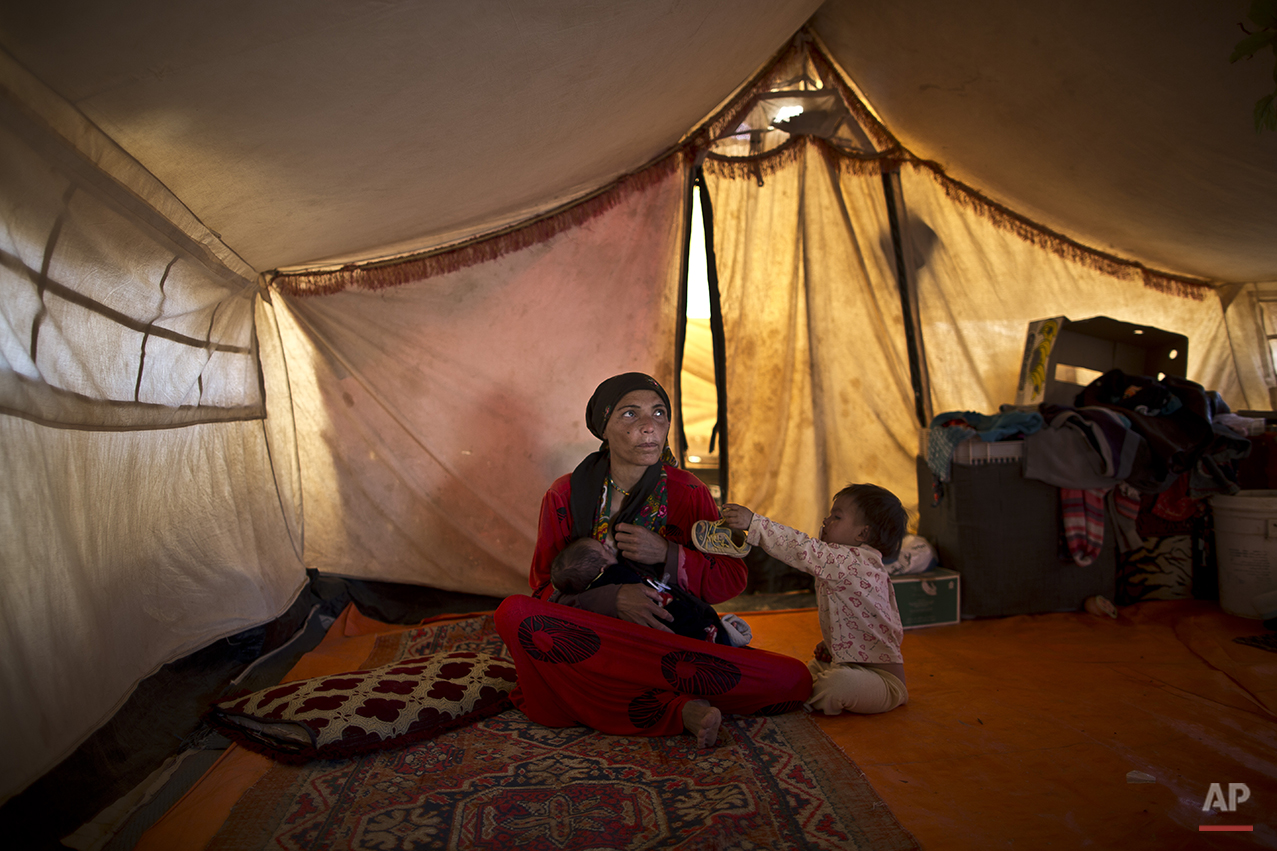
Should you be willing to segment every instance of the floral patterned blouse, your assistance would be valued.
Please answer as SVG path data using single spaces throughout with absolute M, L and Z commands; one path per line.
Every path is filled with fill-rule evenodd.
M 826 543 L 755 513 L 748 532 L 748 543 L 762 546 L 767 553 L 794 568 L 814 576 L 821 630 L 827 648 L 835 661 L 862 664 L 902 663 L 903 630 L 893 587 L 878 551 L 871 547 Z

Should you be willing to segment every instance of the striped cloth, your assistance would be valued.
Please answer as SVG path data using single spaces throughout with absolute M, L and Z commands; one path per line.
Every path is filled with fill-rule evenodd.
M 1067 548 L 1075 563 L 1082 567 L 1090 566 L 1099 555 L 1104 542 L 1105 498 L 1108 489 L 1078 489 L 1060 488 L 1064 535 Z

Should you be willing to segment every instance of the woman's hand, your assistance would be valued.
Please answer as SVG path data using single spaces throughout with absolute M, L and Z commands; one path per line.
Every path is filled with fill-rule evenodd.
M 660 605 L 660 595 L 656 590 L 645 585 L 631 584 L 619 586 L 616 601 L 616 609 L 618 618 L 667 632 L 673 632 L 664 622 L 673 620 L 673 616 Z
M 665 564 L 668 547 L 666 539 L 644 527 L 625 523 L 617 523 L 613 531 L 617 548 L 622 554 L 632 561 L 643 564 Z
M 723 505 L 720 511 L 721 517 L 727 527 L 735 531 L 748 531 L 754 516 L 753 512 L 743 506 L 728 503 Z

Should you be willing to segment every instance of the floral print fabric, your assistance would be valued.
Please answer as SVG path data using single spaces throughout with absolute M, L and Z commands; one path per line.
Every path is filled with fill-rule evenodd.
M 762 547 L 769 554 L 792 567 L 815 577 L 820 625 L 826 646 L 835 661 L 863 664 L 901 663 L 903 632 L 893 587 L 876 548 L 825 543 L 760 515 L 755 515 L 749 529 L 748 542 Z

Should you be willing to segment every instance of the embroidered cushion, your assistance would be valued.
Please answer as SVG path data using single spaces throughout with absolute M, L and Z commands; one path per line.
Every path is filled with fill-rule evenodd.
M 482 653 L 458 651 L 400 661 L 372 669 L 285 683 L 215 704 L 205 718 L 244 746 L 284 761 L 345 757 L 431 738 L 449 729 L 510 708 L 509 694 L 516 684 L 515 666 L 511 660 Z

